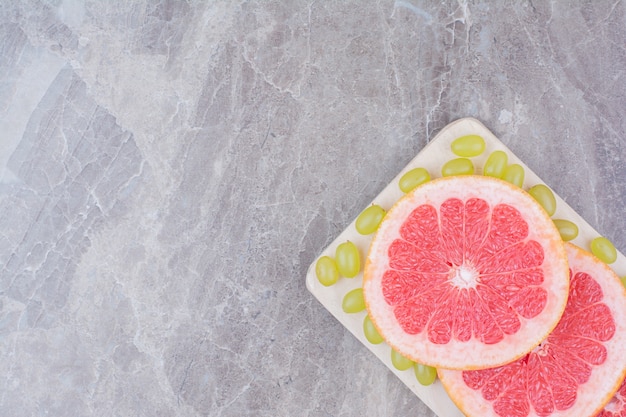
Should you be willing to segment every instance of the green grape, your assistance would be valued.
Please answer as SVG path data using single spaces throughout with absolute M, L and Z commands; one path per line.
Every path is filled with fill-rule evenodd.
M 557 228 L 561 236 L 564 241 L 569 241 L 575 239 L 578 235 L 578 229 L 577 225 L 572 222 L 568 220 L 560 219 L 554 219 L 553 221 Z
M 391 361 L 394 367 L 399 370 L 402 371 L 406 370 L 410 368 L 414 365 L 414 362 L 399 353 L 395 350 L 391 348 Z
M 363 322 L 363 330 L 366 338 L 370 343 L 375 344 L 381 344 L 384 340 L 376 328 L 368 315 L 366 315 Z
M 367 235 L 372 233 L 376 231 L 386 213 L 384 209 L 378 205 L 372 205 L 367 208 L 357 217 L 355 225 L 356 229 L 359 233 L 363 235 Z
M 349 278 L 355 277 L 360 272 L 360 255 L 358 249 L 355 244 L 350 241 L 346 241 L 338 246 L 335 253 L 335 260 L 339 273 L 343 276 Z
M 591 245 L 591 252 L 598 258 L 605 263 L 610 264 L 616 261 L 617 257 L 617 252 L 613 244 L 607 238 L 603 237 L 599 237 L 592 240 Z
M 364 310 L 366 308 L 362 288 L 357 288 L 350 291 L 344 296 L 342 303 L 342 308 L 344 312 L 349 313 L 357 313 Z
M 491 153 L 484 165 L 483 170 L 484 175 L 498 178 L 502 178 L 508 163 L 508 158 L 507 154 L 503 151 L 498 150 Z
M 524 170 L 522 166 L 518 164 L 513 164 L 508 166 L 504 171 L 502 179 L 510 183 L 519 187 L 522 187 L 524 180 L 524 174 L 525 176 Z
M 422 385 L 427 386 L 433 384 L 437 377 L 437 372 L 436 368 L 418 363 L 415 363 L 414 369 L 416 377 L 418 381 Z
M 442 176 L 447 177 L 447 176 L 464 175 L 469 175 L 474 173 L 474 167 L 472 161 L 466 158 L 457 158 L 449 161 L 444 164 L 442 168 Z
M 451 148 L 454 154 L 458 156 L 465 157 L 472 157 L 480 155 L 485 149 L 485 143 L 484 139 L 480 136 L 476 135 L 468 135 L 457 138 L 451 144 Z
M 626 276 L 622 276 L 620 279 L 624 287 L 626 287 Z
M 417 186 L 430 180 L 430 175 L 428 171 L 424 168 L 416 168 L 407 172 L 400 178 L 399 182 L 399 186 L 401 190 L 405 193 L 407 193 L 417 187 Z
M 552 191 L 545 185 L 541 184 L 537 184 L 529 189 L 528 191 L 534 198 L 545 210 L 548 214 L 550 216 L 554 215 L 556 208 L 556 200 L 554 195 Z
M 332 285 L 336 283 L 339 277 L 339 273 L 335 261 L 331 257 L 327 256 L 321 256 L 318 260 L 316 264 L 316 274 L 319 281 L 322 285 L 327 286 Z

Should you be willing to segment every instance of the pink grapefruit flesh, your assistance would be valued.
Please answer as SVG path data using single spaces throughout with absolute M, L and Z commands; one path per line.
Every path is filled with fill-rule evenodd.
M 617 409 L 623 399 L 621 391 L 614 396 L 626 373 L 626 292 L 619 279 L 609 267 L 589 253 L 571 244 L 566 244 L 571 272 L 571 282 L 568 302 L 558 325 L 543 342 L 524 357 L 503 366 L 488 369 L 464 371 L 439 370 L 439 376 L 450 397 L 468 417 L 478 416 L 483 417 L 558 417 L 567 416 L 586 417 L 595 416 L 608 403 L 609 410 L 600 416 L 606 417 L 619 414 L 607 414 Z M 609 402 L 613 397 L 613 406 Z
M 369 315 L 382 336 L 397 351 L 417 362 L 433 366 L 454 369 L 475 369 L 502 365 L 523 356 L 540 343 L 556 325 L 565 307 L 569 285 L 569 273 L 564 246 L 557 229 L 547 214 L 531 196 L 519 188 L 495 178 L 469 175 L 437 179 L 416 188 L 396 203 L 384 218 L 371 244 L 364 271 L 364 295 Z

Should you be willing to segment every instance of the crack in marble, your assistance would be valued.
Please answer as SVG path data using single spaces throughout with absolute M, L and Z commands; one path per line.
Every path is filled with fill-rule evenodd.
M 8 360 L 2 367 L 0 408 L 17 415 L 51 414 L 204 416 L 277 415 L 344 416 L 417 414 L 435 416 L 307 294 L 303 278 L 311 262 L 433 135 L 450 121 L 463 116 L 478 117 L 588 219 L 614 233 L 617 248 L 624 248 L 621 139 L 624 135 L 618 111 L 624 78 L 622 36 L 623 1 L 603 0 L 581 7 L 563 6 L 556 2 L 505 6 L 483 1 L 440 4 L 400 0 L 383 0 L 371 4 L 305 1 L 178 3 L 168 0 L 111 6 L 91 0 L 72 10 L 67 1 L 40 5 L 35 2 L 0 7 L 0 47 L 9 52 L 0 67 L 8 82 L 0 90 L 0 126 L 12 124 L 5 106 L 18 104 L 15 85 L 34 81 L 26 66 L 50 59 L 63 67 L 54 78 L 54 67 L 40 69 L 54 80 L 41 87 L 45 97 L 20 112 L 27 122 L 0 185 L 0 351 Z M 572 175 L 562 176 L 562 161 L 583 161 Z M 513 24 L 497 17 L 513 15 Z

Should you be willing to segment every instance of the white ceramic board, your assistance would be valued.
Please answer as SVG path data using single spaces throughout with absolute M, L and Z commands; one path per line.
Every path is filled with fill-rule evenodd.
M 392 365 L 390 358 L 390 348 L 387 344 L 371 345 L 363 335 L 362 325 L 366 312 L 351 314 L 344 313 L 341 306 L 344 295 L 351 290 L 362 286 L 362 270 L 356 278 L 340 278 L 336 284 L 326 287 L 320 284 L 315 273 L 315 266 L 318 256 L 308 269 L 306 283 L 308 289 L 332 315 L 336 317 L 347 329 L 369 349 L 429 407 L 440 417 L 463 417 L 462 413 L 453 403 L 438 380 L 432 386 L 423 386 L 416 380 L 413 370 L 399 371 Z M 481 155 L 470 159 L 474 164 L 476 174 L 482 174 L 482 168 L 490 153 L 496 150 L 507 152 L 509 164 L 518 163 L 525 169 L 525 176 L 523 187 L 526 191 L 535 184 L 551 185 L 543 181 L 480 122 L 472 118 L 462 118 L 448 125 L 399 173 L 372 202 L 387 210 L 405 194 L 398 187 L 399 180 L 405 172 L 418 167 L 427 168 L 432 178 L 441 177 L 441 168 L 444 163 L 456 157 L 451 150 L 451 141 L 465 135 L 474 134 L 482 136 L 486 143 L 486 149 Z M 566 219 L 575 223 L 579 229 L 578 237 L 570 242 L 590 251 L 590 241 L 601 235 L 555 193 L 557 209 L 553 219 Z M 354 220 L 319 256 L 328 255 L 334 257 L 336 247 L 347 240 L 354 242 L 359 249 L 363 265 L 373 235 L 364 236 L 356 232 Z M 610 265 L 619 276 L 626 276 L 626 257 L 618 251 L 618 260 Z

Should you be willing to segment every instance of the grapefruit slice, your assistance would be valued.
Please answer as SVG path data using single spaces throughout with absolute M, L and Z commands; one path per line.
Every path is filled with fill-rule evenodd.
M 565 251 L 558 231 L 545 211 L 527 192 L 504 181 L 490 177 L 468 175 L 440 178 L 419 186 L 402 198 L 389 210 L 372 241 L 364 269 L 363 290 L 369 316 L 383 338 L 397 351 L 416 362 L 436 367 L 455 369 L 477 369 L 502 365 L 523 356 L 540 343 L 556 325 L 565 307 L 569 285 L 569 273 Z
M 548 338 L 524 357 L 504 366 L 489 369 L 466 371 L 439 370 L 440 379 L 452 399 L 468 417 L 479 416 L 522 417 L 595 416 L 612 397 L 622 382 L 626 371 L 626 356 L 623 351 L 626 341 L 626 292 L 619 279 L 609 267 L 589 253 L 571 244 L 566 244 L 571 273 L 571 281 L 568 302 L 560 322 Z M 617 401 L 608 408 L 617 409 Z M 605 416 L 621 414 L 599 414 Z

